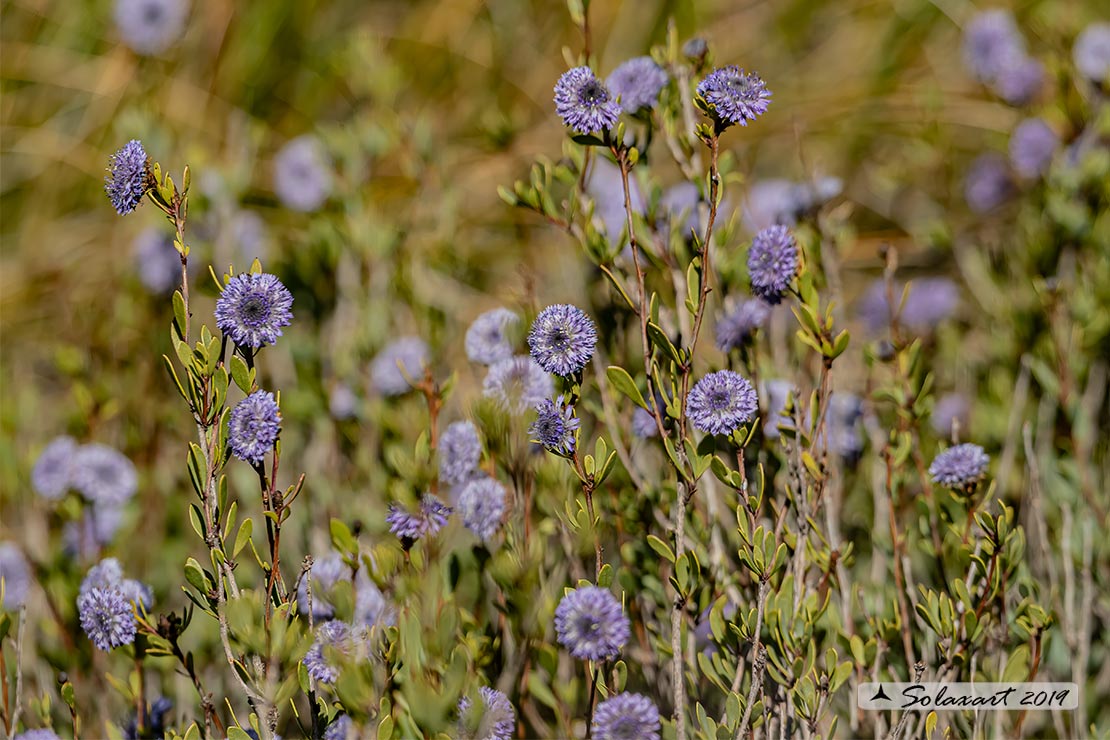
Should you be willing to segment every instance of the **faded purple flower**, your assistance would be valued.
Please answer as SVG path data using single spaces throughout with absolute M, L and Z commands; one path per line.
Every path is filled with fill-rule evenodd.
M 981 446 L 970 443 L 964 443 L 947 449 L 939 454 L 930 465 L 929 472 L 935 483 L 956 490 L 972 490 L 986 474 L 990 459 Z
M 748 299 L 738 303 L 730 310 L 718 319 L 716 326 L 716 346 L 723 352 L 739 349 L 751 340 L 757 330 L 765 324 L 771 313 L 771 306 L 763 300 L 757 299 Z
M 644 439 L 658 436 L 658 428 L 654 416 L 648 411 L 638 406 L 633 411 L 631 423 L 632 432 L 634 436 Z
M 124 43 L 136 53 L 147 56 L 157 55 L 169 49 L 182 35 L 189 8 L 188 0 L 116 0 L 114 14 L 115 23 Z
M 512 357 L 513 349 L 508 334 L 519 322 L 519 317 L 513 312 L 505 308 L 498 308 L 486 312 L 477 317 L 468 329 L 465 338 L 465 346 L 468 358 L 473 361 L 487 366 Z
M 428 362 L 429 353 L 427 345 L 420 337 L 408 336 L 396 340 L 385 346 L 372 361 L 370 369 L 372 387 L 385 396 L 398 396 L 406 393 L 413 388 L 413 382 L 419 382 L 423 379 Z
M 1110 22 L 1095 22 L 1090 24 L 1080 33 L 1075 42 L 1072 55 L 1075 66 L 1084 77 L 1095 82 L 1110 82 Z
M 337 716 L 328 726 L 325 730 L 323 736 L 324 740 L 352 740 L 352 736 L 356 736 L 357 730 L 349 716 L 345 714 Z
M 659 740 L 661 729 L 660 715 L 656 706 L 649 698 L 639 694 L 621 693 L 599 703 L 594 715 L 592 736 L 598 740 Z
M 631 114 L 643 109 L 650 109 L 657 103 L 660 93 L 670 80 L 666 71 L 653 61 L 650 56 L 641 56 L 629 60 L 616 67 L 607 79 L 606 84 L 611 94 L 619 99 L 619 103 L 624 112 Z
M 597 333 L 593 322 L 587 314 L 577 307 L 567 304 L 555 304 L 543 309 L 534 320 L 528 336 L 528 342 L 532 357 L 545 371 L 563 376 L 570 376 L 582 370 L 592 357 L 597 341 Z
M 994 9 L 979 13 L 971 19 L 964 30 L 963 49 L 964 63 L 970 73 L 980 82 L 987 83 L 994 81 L 1002 70 L 1007 60 L 1012 58 L 1016 54 L 1024 54 L 1025 43 L 1012 16 L 1008 10 Z
M 529 428 L 529 432 L 533 440 L 543 445 L 548 451 L 561 455 L 568 456 L 574 453 L 576 442 L 576 434 L 581 421 L 574 416 L 574 408 L 566 404 L 564 396 L 554 400 L 546 399 L 537 406 L 537 418 Z
M 3 583 L 4 598 L 0 605 L 6 610 L 15 611 L 24 604 L 31 582 L 31 575 L 30 568 L 20 549 L 13 543 L 5 542 L 0 544 L 0 579 Z
M 230 279 L 217 300 L 215 315 L 218 327 L 238 346 L 255 349 L 274 344 L 282 334 L 282 328 L 291 324 L 293 296 L 275 275 L 264 273 L 244 273 Z
M 485 396 L 494 400 L 506 412 L 519 415 L 531 409 L 553 394 L 554 384 L 550 375 L 529 356 L 522 355 L 498 362 L 491 366 L 483 383 L 483 392 Z
M 62 535 L 64 552 L 68 555 L 83 560 L 90 560 L 97 557 L 101 548 L 111 543 L 122 522 L 123 513 L 121 506 L 92 504 L 86 508 L 80 520 L 67 522 L 64 526 Z
M 480 462 L 482 446 L 476 426 L 468 421 L 459 421 L 449 425 L 440 438 L 437 448 L 437 454 L 439 461 L 439 481 L 452 485 L 458 484 L 472 477 Z
M 119 451 L 102 444 L 87 444 L 79 447 L 72 457 L 71 478 L 71 486 L 87 500 L 96 504 L 111 506 L 122 504 L 131 498 L 135 492 L 138 484 L 136 471 L 132 463 Z
M 912 330 L 921 332 L 931 330 L 955 313 L 959 304 L 959 289 L 950 279 L 942 277 L 929 277 L 912 280 L 899 317 L 900 324 Z M 860 306 L 860 314 L 870 331 L 875 334 L 889 325 L 891 317 L 885 280 L 875 280 L 866 293 Z M 903 286 L 897 282 L 892 285 L 894 301 L 902 300 Z
M 133 139 L 111 157 L 107 175 L 105 179 L 105 189 L 112 204 L 120 215 L 129 214 L 140 204 L 151 184 L 152 177 L 149 170 L 147 155 L 140 141 Z
M 571 591 L 562 598 L 555 612 L 555 627 L 558 640 L 574 657 L 585 660 L 605 660 L 616 657 L 630 636 L 630 623 L 619 602 L 609 590 L 595 586 L 584 586 Z
M 14 740 L 59 740 L 58 736 L 52 729 L 46 728 L 36 728 L 27 730 L 14 736 Z
M 228 424 L 228 443 L 233 454 L 240 459 L 253 465 L 261 464 L 268 452 L 272 450 L 280 432 L 281 416 L 280 410 L 273 394 L 267 391 L 258 390 L 243 399 L 232 409 Z
M 139 278 L 143 285 L 150 293 L 158 295 L 169 293 L 181 285 L 181 261 L 180 256 L 173 246 L 173 237 L 163 229 L 151 227 L 140 232 L 133 242 L 134 259 Z
M 1041 176 L 1047 170 L 1060 143 L 1059 138 L 1042 118 L 1028 118 L 1016 126 L 1011 135 L 1009 146 L 1010 160 L 1017 172 L 1023 177 L 1034 178 Z
M 795 239 L 786 226 L 776 225 L 761 230 L 754 238 L 748 253 L 747 263 L 753 295 L 771 304 L 778 304 L 797 273 L 799 262 L 798 250 Z
M 458 706 L 459 717 L 458 728 L 459 740 L 511 740 L 515 727 L 515 710 L 505 694 L 489 687 L 482 687 L 478 690 L 482 700 L 481 706 L 475 706 L 469 697 L 465 696 L 460 699 Z
M 452 511 L 450 507 L 444 504 L 431 494 L 425 494 L 421 501 L 418 511 L 414 513 L 394 503 L 390 505 L 386 520 L 390 527 L 390 531 L 400 539 L 407 549 L 417 540 L 428 534 L 434 535 L 447 524 L 447 520 Z
M 344 383 L 336 383 L 331 389 L 329 396 L 329 413 L 333 419 L 342 421 L 354 418 L 358 415 L 358 407 L 359 399 L 350 386 Z
M 314 136 L 306 134 L 288 141 L 275 157 L 273 186 L 278 197 L 286 207 L 298 212 L 312 212 L 320 208 L 330 195 L 332 188 L 332 163 L 321 142 Z
M 72 461 L 78 446 L 75 440 L 68 436 L 57 436 L 43 450 L 37 458 L 31 473 L 32 486 L 39 495 L 48 500 L 56 500 L 63 497 L 72 484 Z
M 1010 198 L 1015 190 L 1005 160 L 998 154 L 991 152 L 978 156 L 972 163 L 965 177 L 964 189 L 965 199 L 970 209 L 977 214 L 984 214 L 998 207 Z
M 483 540 L 488 542 L 500 527 L 506 504 L 506 492 L 503 485 L 491 477 L 481 477 L 470 480 L 462 486 L 458 497 L 457 508 L 465 526 Z
M 723 370 L 706 375 L 694 385 L 687 396 L 687 415 L 697 429 L 713 435 L 729 434 L 754 418 L 758 408 L 757 393 L 749 381 L 733 371 Z
M 554 100 L 557 113 L 568 128 L 583 134 L 612 129 L 616 124 L 620 114 L 620 109 L 612 95 L 589 67 L 580 66 L 569 70 L 561 76 L 554 88 Z
M 92 588 L 78 596 L 77 605 L 80 623 L 83 630 L 97 648 L 107 651 L 134 641 L 137 627 L 132 604 L 122 590 L 116 586 L 107 588 Z
M 995 92 L 1009 104 L 1015 106 L 1027 105 L 1035 98 L 1044 85 L 1045 73 L 1043 64 L 1035 58 L 1020 54 L 1006 62 L 996 78 L 992 86 Z
M 308 675 L 317 681 L 328 684 L 334 683 L 338 678 L 342 660 L 347 657 L 355 650 L 360 639 L 359 632 L 343 621 L 333 620 L 324 623 L 317 628 L 315 641 L 302 660 Z
M 712 108 L 721 127 L 736 124 L 745 126 L 766 111 L 772 95 L 761 78 L 756 73 L 748 74 L 733 64 L 713 71 L 700 82 L 696 91 Z

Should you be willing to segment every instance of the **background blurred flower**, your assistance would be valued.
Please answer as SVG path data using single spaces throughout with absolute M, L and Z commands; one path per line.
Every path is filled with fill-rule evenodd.
M 606 80 L 606 85 L 612 95 L 618 98 L 621 107 L 625 113 L 634 113 L 642 109 L 654 107 L 662 90 L 669 81 L 669 75 L 647 55 L 628 60 L 617 66 Z
M 657 708 L 653 702 L 642 694 L 622 693 L 614 695 L 598 704 L 593 717 L 593 737 L 599 740 L 623 740 L 627 738 L 636 738 L 640 740 L 659 740 L 661 728 L 660 716 Z
M 156 55 L 165 51 L 177 41 L 183 33 L 189 8 L 188 0 L 116 0 L 114 14 L 116 25 L 123 42 L 135 52 L 142 55 Z
M 1041 118 L 1030 118 L 1024 120 L 1016 126 L 1011 135 L 1009 149 L 1011 162 L 1018 173 L 1027 179 L 1041 176 L 1048 168 L 1060 142 L 1054 131 Z
M 506 504 L 505 500 L 506 492 L 504 486 L 490 476 L 471 479 L 463 485 L 458 495 L 457 508 L 465 526 L 486 542 L 491 539 L 500 527 Z
M 554 385 L 551 376 L 530 356 L 521 355 L 491 365 L 483 384 L 484 395 L 492 399 L 505 411 L 518 415 L 534 408 L 545 399 L 553 395 Z
M 93 443 L 80 446 L 72 456 L 71 485 L 89 501 L 101 505 L 119 505 L 130 499 L 134 494 L 138 486 L 137 474 L 131 461 L 120 452 L 106 445 Z
M 412 389 L 412 383 L 423 380 L 429 352 L 426 343 L 418 337 L 408 336 L 393 341 L 385 346 L 373 360 L 370 367 L 371 385 L 384 396 L 399 396 Z
M 971 164 L 965 178 L 964 193 L 967 204 L 974 213 L 984 214 L 998 207 L 1008 200 L 1015 191 L 1005 160 L 996 153 L 990 152 L 977 156 Z
M 467 695 L 461 698 L 458 705 L 459 719 L 457 730 L 460 740 L 511 740 L 516 726 L 514 708 L 504 693 L 495 689 L 483 686 L 478 690 L 482 701 L 481 705 L 475 705 Z
M 510 358 L 514 352 L 508 334 L 519 322 L 519 317 L 513 312 L 504 308 L 497 308 L 479 315 L 468 329 L 465 338 L 465 346 L 468 358 L 474 362 L 485 365 L 491 365 L 496 362 Z
M 42 451 L 36 461 L 31 474 L 32 485 L 38 494 L 49 500 L 60 499 L 72 485 L 72 459 L 78 447 L 76 440 L 68 436 L 57 436 Z
M 14 611 L 24 604 L 31 581 L 31 574 L 29 566 L 21 551 L 14 543 L 4 542 L 0 544 L 0 578 L 4 585 L 4 596 L 2 604 L 4 609 Z
M 726 352 L 740 348 L 751 339 L 757 329 L 763 326 L 771 314 L 771 306 L 763 300 L 757 299 L 747 299 L 737 303 L 717 320 L 715 329 L 716 345 L 721 351 Z
M 995 80 L 1008 60 L 1015 58 L 1015 54 L 1024 56 L 1025 44 L 1011 13 L 1006 10 L 994 9 L 978 13 L 970 20 L 965 28 L 963 43 L 963 56 L 965 65 L 971 74 L 981 82 L 987 83 Z
M 274 191 L 284 205 L 294 211 L 309 212 L 318 210 L 331 194 L 333 183 L 332 164 L 321 142 L 309 133 L 288 141 L 274 157 Z
M 1076 68 L 1088 79 L 1095 82 L 1110 82 L 1110 22 L 1092 22 L 1080 34 L 1075 41 L 1072 57 Z
M 782 225 L 774 225 L 762 230 L 756 235 L 749 250 L 747 262 L 753 295 L 771 304 L 778 304 L 798 271 L 799 257 L 796 242 L 788 228 Z
M 437 454 L 439 461 L 439 480 L 452 486 L 469 479 L 475 473 L 481 457 L 482 447 L 477 429 L 473 423 L 468 421 L 459 421 L 449 425 L 440 438 L 437 448 Z

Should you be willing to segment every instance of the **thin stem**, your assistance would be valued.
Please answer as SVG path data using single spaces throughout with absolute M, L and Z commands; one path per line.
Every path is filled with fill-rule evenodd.
M 592 736 L 593 722 L 593 715 L 596 696 L 596 692 L 599 675 L 600 666 L 595 666 L 591 676 L 588 704 L 586 738 L 586 740 L 590 740 Z
M 766 652 L 761 642 L 761 633 L 763 617 L 769 590 L 769 582 L 761 577 L 759 584 L 756 622 L 752 637 L 753 665 L 753 673 L 745 708 L 735 736 L 736 740 L 742 740 L 747 734 L 753 705 L 758 694 L 761 689 L 764 671 L 766 664 Z

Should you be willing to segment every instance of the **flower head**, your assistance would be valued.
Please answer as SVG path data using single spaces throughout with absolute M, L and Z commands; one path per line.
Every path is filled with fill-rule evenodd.
M 1073 47 L 1073 62 L 1081 74 L 1088 79 L 1095 82 L 1110 82 L 1110 22 L 1096 22 L 1088 25 L 1078 36 Z
M 658 436 L 658 428 L 654 416 L 648 411 L 638 406 L 634 409 L 631 423 L 631 427 L 633 435 L 639 438 L 649 438 Z
M 372 386 L 384 396 L 398 396 L 408 392 L 413 387 L 412 383 L 422 380 L 428 361 L 428 347 L 422 339 L 409 335 L 396 340 L 385 346 L 372 361 L 370 369 Z
M 330 684 L 338 679 L 341 659 L 350 655 L 360 644 L 360 632 L 343 621 L 333 620 L 324 623 L 317 628 L 316 640 L 305 655 L 302 661 L 309 675 L 315 680 Z
M 328 726 L 325 730 L 323 736 L 324 740 L 350 740 L 351 736 L 355 733 L 355 728 L 351 719 L 348 715 L 343 714 L 336 717 Z
M 60 499 L 72 485 L 72 459 L 78 447 L 77 442 L 70 436 L 57 436 L 42 451 L 36 461 L 31 473 L 32 486 L 39 495 L 48 500 Z
M 468 696 L 460 699 L 458 706 L 459 715 L 458 732 L 460 740 L 511 740 L 515 727 L 515 710 L 505 694 L 489 687 L 480 687 L 479 692 L 482 699 L 482 706 L 475 706 Z
M 778 304 L 798 271 L 799 256 L 795 240 L 788 228 L 782 225 L 773 225 L 762 230 L 756 235 L 748 254 L 747 262 L 753 295 L 771 304 Z
M 626 61 L 615 68 L 606 81 L 606 85 L 612 94 L 618 98 L 621 107 L 625 113 L 635 113 L 641 109 L 654 107 L 658 100 L 660 93 L 670 80 L 666 71 L 653 61 L 650 56 L 641 56 Z
M 59 740 L 58 736 L 52 729 L 46 728 L 38 728 L 34 729 L 29 729 L 15 735 L 13 740 Z
M 754 120 L 767 110 L 772 94 L 766 87 L 765 83 L 756 73 L 748 74 L 733 64 L 713 71 L 700 82 L 696 91 L 711 107 L 721 126 L 736 124 L 746 126 L 748 122 Z
M 507 333 L 519 323 L 519 316 L 506 308 L 498 308 L 486 312 L 477 317 L 468 329 L 465 338 L 465 348 L 468 357 L 471 361 L 490 366 L 496 362 L 510 358 L 513 352 Z
M 657 708 L 649 698 L 638 694 L 628 693 L 620 693 L 598 704 L 593 720 L 593 737 L 602 740 L 659 740 L 661 728 L 660 716 Z
M 79 447 L 72 457 L 71 485 L 89 501 L 100 505 L 119 505 L 130 499 L 137 489 L 137 476 L 134 466 L 123 454 L 112 448 L 101 444 L 87 444 Z
M 548 451 L 563 455 L 573 455 L 576 443 L 576 434 L 581 421 L 574 416 L 574 408 L 566 404 L 565 397 L 561 396 L 555 400 L 545 399 L 537 407 L 537 418 L 529 428 L 529 432 L 533 439 L 543 445 Z
M 178 287 L 181 281 L 181 262 L 179 253 L 175 250 L 172 238 L 166 231 L 152 227 L 141 231 L 133 243 L 134 258 L 140 281 L 149 292 L 156 295 L 169 293 Z
M 217 301 L 215 312 L 218 327 L 239 346 L 255 349 L 275 343 L 282 334 L 281 328 L 291 324 L 293 296 L 275 275 L 264 273 L 245 273 L 232 278 L 223 289 Z
M 358 414 L 358 397 L 348 384 L 342 383 L 336 383 L 331 389 L 328 397 L 329 407 L 329 413 L 332 418 L 340 421 L 355 418 Z
M 972 490 L 985 475 L 990 459 L 981 446 L 970 443 L 963 443 L 950 448 L 939 454 L 930 465 L 929 472 L 935 483 L 956 490 Z
M 439 481 L 452 485 L 456 485 L 472 477 L 480 461 L 482 446 L 476 426 L 468 421 L 459 421 L 449 425 L 440 438 L 437 450 L 439 461 Z
M 771 306 L 763 300 L 757 299 L 747 299 L 737 304 L 734 308 L 719 319 L 716 325 L 716 346 L 723 352 L 738 349 L 750 341 L 757 329 L 763 326 L 771 314 Z
M 966 397 L 958 393 L 949 393 L 939 398 L 935 404 L 930 419 L 931 426 L 938 436 L 946 437 L 951 436 L 955 427 L 966 430 L 970 419 L 970 406 Z
M 4 609 L 14 611 L 24 604 L 31 581 L 31 575 L 29 566 L 21 551 L 14 543 L 5 542 L 0 544 L 0 578 L 3 588 L 3 600 L 0 606 Z
M 117 558 L 105 558 L 96 565 L 89 569 L 79 588 L 79 594 L 84 595 L 96 589 L 106 590 L 113 589 L 119 590 L 128 602 L 138 604 L 149 610 L 153 605 L 153 592 L 150 587 L 137 580 L 124 578 L 122 568 Z
M 620 109 L 612 95 L 589 67 L 579 66 L 569 70 L 560 77 L 554 88 L 556 111 L 566 126 L 579 133 L 585 134 L 603 130 L 608 131 L 615 126 L 620 114 Z
M 243 399 L 233 408 L 229 418 L 228 443 L 234 455 L 240 459 L 253 465 L 261 463 L 268 452 L 273 448 L 280 432 L 281 414 L 273 393 L 258 390 Z
M 490 540 L 500 527 L 506 504 L 506 491 L 503 485 L 489 476 L 472 479 L 463 485 L 458 497 L 457 509 L 462 518 L 464 525 L 484 541 Z
M 965 177 L 964 189 L 965 199 L 970 209 L 976 214 L 984 214 L 998 207 L 1011 197 L 1014 190 L 1006 162 L 1002 157 L 992 152 L 979 155 L 972 163 Z
M 1043 86 L 1045 77 L 1044 65 L 1034 58 L 1021 53 L 1015 55 L 1006 62 L 991 86 L 997 94 L 1010 105 L 1019 106 L 1026 105 L 1032 101 Z
M 286 207 L 298 212 L 312 212 L 321 207 L 331 193 L 332 187 L 332 164 L 320 141 L 312 135 L 306 134 L 288 141 L 274 158 L 274 189 L 278 197 Z
M 963 53 L 964 63 L 970 73 L 978 80 L 985 83 L 994 81 L 1005 66 L 1007 59 L 1011 59 L 1016 54 L 1024 54 L 1024 41 L 1010 12 L 1001 8 L 982 12 L 973 17 L 965 28 L 963 42 Z
M 959 303 L 959 289 L 951 280 L 941 277 L 929 277 L 915 280 L 911 283 L 899 317 L 900 323 L 911 330 L 922 332 L 931 330 L 948 318 L 957 310 Z M 871 332 L 876 332 L 890 324 L 891 316 L 885 280 L 875 280 L 866 293 L 859 307 L 860 315 Z M 903 294 L 903 285 L 896 283 L 890 287 L 897 302 Z
M 67 555 L 83 560 L 89 560 L 96 557 L 101 547 L 108 545 L 113 539 L 122 522 L 122 507 L 118 505 L 94 504 L 86 508 L 80 520 L 67 522 L 63 528 L 63 549 Z
M 563 376 L 569 376 L 583 369 L 593 355 L 597 340 L 597 333 L 593 322 L 587 314 L 573 305 L 555 304 L 542 310 L 533 322 L 528 338 L 531 355 L 542 368 L 548 372 Z
M 723 370 L 705 375 L 690 391 L 687 398 L 687 416 L 700 431 L 715 435 L 728 434 L 752 420 L 757 413 L 758 405 L 757 393 L 749 381 L 733 371 Z
M 187 0 L 116 0 L 114 17 L 117 28 L 125 44 L 138 54 L 147 56 L 160 54 L 169 48 L 182 34 L 189 8 Z
M 335 609 L 329 597 L 338 582 L 350 579 L 351 570 L 338 553 L 332 552 L 322 557 L 315 558 L 306 578 L 301 580 L 298 590 L 298 605 L 301 613 L 307 613 L 309 609 L 309 591 L 311 587 L 312 616 L 315 621 L 331 620 L 335 615 Z
M 129 214 L 139 205 L 151 185 L 152 177 L 150 173 L 147 155 L 140 141 L 133 139 L 111 157 L 107 175 L 105 179 L 105 189 L 112 204 L 120 215 Z
M 1039 177 L 1047 170 L 1060 143 L 1059 138 L 1042 118 L 1030 118 L 1021 122 L 1012 132 L 1009 145 L 1010 160 L 1017 172 L 1022 176 L 1028 178 Z
M 97 648 L 107 651 L 134 641 L 137 629 L 132 604 L 119 587 L 97 588 L 90 589 L 78 596 L 77 605 L 80 623 L 83 630 Z
M 500 361 L 491 366 L 483 383 L 483 392 L 485 396 L 492 399 L 506 412 L 519 415 L 536 406 L 544 399 L 551 396 L 554 390 L 554 386 L 551 376 L 530 356 L 521 355 Z
M 166 734 L 167 726 L 166 720 L 173 708 L 173 701 L 166 697 L 159 697 L 153 704 L 146 707 L 146 716 L 145 731 L 140 735 L 137 716 L 133 711 L 123 734 L 125 740 L 138 740 L 142 737 L 162 737 Z M 281 740 L 277 735 L 274 740 Z
M 431 494 L 425 494 L 416 513 L 411 512 L 395 503 L 390 505 L 386 520 L 390 527 L 390 532 L 401 539 L 407 549 L 415 541 L 428 534 L 435 534 L 446 525 L 448 517 L 453 510 Z
M 587 660 L 603 660 L 616 657 L 630 635 L 630 623 L 628 617 L 623 613 L 620 602 L 606 589 L 594 586 L 584 586 L 571 591 L 563 597 L 555 611 L 555 628 L 559 642 L 576 658 Z

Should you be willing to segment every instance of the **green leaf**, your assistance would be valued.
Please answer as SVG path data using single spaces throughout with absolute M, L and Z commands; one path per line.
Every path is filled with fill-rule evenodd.
M 190 557 L 187 561 L 184 568 L 186 580 L 203 595 L 207 594 L 211 587 L 205 574 L 196 560 Z
M 647 542 L 650 548 L 673 565 L 675 561 L 675 554 L 672 548 L 660 538 L 654 535 L 647 535 Z
M 338 519 L 332 518 L 330 522 L 330 531 L 332 542 L 336 549 L 342 554 L 350 558 L 356 557 L 358 550 L 358 544 L 356 540 L 345 523 Z
M 613 570 L 610 564 L 605 563 L 598 574 L 597 582 L 598 581 L 597 585 L 604 588 L 609 588 L 613 580 Z
M 387 715 L 381 721 L 377 729 L 377 736 L 378 740 L 388 740 L 393 737 L 394 723 L 392 717 Z
M 604 146 L 604 142 L 597 137 L 589 134 L 579 134 L 571 137 L 571 140 L 583 146 Z
M 245 731 L 238 727 L 232 727 L 227 728 L 227 740 L 251 740 L 251 736 Z
M 178 338 L 183 339 L 186 333 L 187 321 L 185 306 L 182 294 L 179 290 L 174 292 L 172 300 L 173 304 L 174 320 L 174 324 L 177 331 Z
M 618 366 L 609 366 L 606 372 L 608 380 L 619 391 L 639 406 L 645 410 L 650 410 L 635 382 L 627 371 Z
M 647 326 L 647 332 L 653 345 L 666 355 L 675 365 L 682 365 L 678 351 L 671 342 L 665 333 L 658 325 L 653 322 L 649 322 Z
M 248 518 L 243 521 L 236 536 L 233 550 L 232 557 L 237 557 L 239 553 L 246 545 L 251 538 L 253 527 L 252 519 Z
M 238 354 L 232 354 L 231 359 L 231 375 L 236 385 L 243 393 L 248 394 L 251 392 L 251 381 L 250 372 L 244 360 Z

